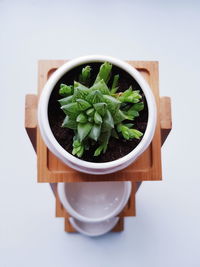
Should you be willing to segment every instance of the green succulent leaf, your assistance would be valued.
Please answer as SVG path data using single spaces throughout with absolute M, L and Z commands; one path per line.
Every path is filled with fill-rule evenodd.
M 103 79 L 93 85 L 93 86 L 89 89 L 93 91 L 97 90 L 99 91 L 104 95 L 110 95 L 110 92 L 104 80 Z
M 78 99 L 85 99 L 88 94 L 89 94 L 90 90 L 86 87 L 83 85 L 77 82 L 74 82 L 74 92 L 73 97 L 74 101 Z
M 133 91 L 131 86 L 130 85 L 129 89 L 128 89 L 119 95 L 118 99 L 123 103 L 124 102 L 134 103 L 138 103 L 142 97 L 140 94 L 139 90 Z
M 130 129 L 129 132 L 130 130 L 130 138 L 133 139 L 133 138 L 140 139 L 143 135 L 143 133 L 138 130 L 134 129 Z
M 99 140 L 101 144 L 95 151 L 94 154 L 94 156 L 99 156 L 102 152 L 105 153 L 107 149 L 108 143 L 111 135 L 111 131 L 107 131 L 107 132 L 101 134 Z
M 107 110 L 105 115 L 103 119 L 102 128 L 102 132 L 105 132 L 111 130 L 113 127 L 114 129 L 114 123 L 113 118 L 109 110 Z
M 91 104 L 88 102 L 82 99 L 78 99 L 76 100 L 78 107 L 78 108 L 80 111 L 84 111 L 91 107 Z
M 101 124 L 102 122 L 102 118 L 98 112 L 96 111 L 94 115 L 94 120 L 96 124 Z
M 61 96 L 68 96 L 72 94 L 73 94 L 73 86 L 69 85 L 69 86 L 65 84 L 61 84 L 60 86 L 59 93 Z
M 143 133 L 135 129 L 131 129 L 125 125 L 121 124 L 120 123 L 117 127 L 118 133 L 119 131 L 126 140 L 133 139 L 133 138 L 140 139 L 143 135 Z
M 109 80 L 111 75 L 112 65 L 111 63 L 107 62 L 103 63 L 100 67 L 100 69 L 95 81 L 94 84 L 98 83 L 99 81 L 103 79 L 106 84 L 107 84 Z
M 78 122 L 82 123 L 86 123 L 87 121 L 87 116 L 83 113 L 81 113 L 77 116 L 76 121 L 76 122 L 80 123 Z
M 101 131 L 101 125 L 94 124 L 90 132 L 89 137 L 95 141 L 97 141 L 100 135 Z
M 75 139 L 73 143 L 73 148 L 72 153 L 73 155 L 77 155 L 78 157 L 82 157 L 82 156 L 84 152 L 84 146 L 79 140 Z
M 87 101 L 92 104 L 99 103 L 99 102 L 103 102 L 103 97 L 102 93 L 98 90 L 94 90 L 96 91 L 91 91 L 86 97 L 86 101 Z
M 112 129 L 111 132 L 111 136 L 117 139 L 119 139 L 119 136 L 116 130 L 114 129 Z
M 88 117 L 88 121 L 92 123 L 94 122 L 94 118 L 92 117 Z
M 118 109 L 119 111 L 119 108 L 121 104 L 121 102 L 115 98 L 111 96 L 107 95 L 104 95 L 103 98 L 108 107 L 109 111 L 113 114 L 115 114 Z
M 71 118 L 67 115 L 64 120 L 62 124 L 63 129 L 64 128 L 68 128 L 74 130 L 78 129 L 77 128 L 77 124 L 76 121 L 72 118 Z
M 118 124 L 123 121 L 127 119 L 127 117 L 124 112 L 119 109 L 120 110 L 117 110 L 115 114 L 113 116 L 114 124 Z
M 124 125 L 129 128 L 131 128 L 135 125 L 132 123 L 125 123 Z
M 71 96 L 68 96 L 57 101 L 59 102 L 61 106 L 66 105 L 72 102 L 73 98 L 72 94 Z
M 93 105 L 94 109 L 102 116 L 104 116 L 106 112 L 107 108 L 107 104 L 105 103 L 97 103 Z
M 140 102 L 133 105 L 134 110 L 138 111 L 139 112 L 143 110 L 144 108 L 144 102 Z
M 83 68 L 81 73 L 79 77 L 79 82 L 85 85 L 88 85 L 90 81 L 91 71 L 91 67 L 89 66 L 87 66 Z
M 78 109 L 78 104 L 76 103 L 70 103 L 68 104 L 61 107 L 61 108 L 64 112 L 65 114 L 70 116 L 74 118 L 75 117 L 77 117 L 80 112 L 79 107 Z
M 127 117 L 127 119 L 134 120 L 134 118 L 139 116 L 139 113 L 142 109 L 143 111 L 144 105 L 144 103 L 142 102 L 140 102 L 135 104 L 131 107 L 125 112 L 124 113 Z
M 89 117 L 93 117 L 95 112 L 94 108 L 91 108 L 87 110 L 86 113 Z
M 100 155 L 104 149 L 104 145 L 103 144 L 101 145 L 95 150 L 94 155 L 96 157 Z
M 114 76 L 112 85 L 111 90 L 111 94 L 115 94 L 117 92 L 118 88 L 119 75 L 118 74 Z
M 92 127 L 92 124 L 88 122 L 89 123 L 78 123 L 78 128 L 77 126 L 78 134 L 78 138 L 79 138 L 81 142 L 85 139 L 90 132 Z
M 133 90 L 131 86 L 123 92 L 117 92 L 119 85 L 120 76 L 117 74 L 111 77 L 112 64 L 108 62 L 104 62 L 100 67 L 98 74 L 93 85 L 91 83 L 91 67 L 89 66 L 82 68 L 78 81 L 74 81 L 73 85 L 60 84 L 59 94 L 64 98 L 58 100 L 62 110 L 66 115 L 61 126 L 74 130 L 73 147 L 72 154 L 81 158 L 87 149 L 88 151 L 91 146 L 96 146 L 98 144 L 93 156 L 98 156 L 106 152 L 108 145 L 111 136 L 118 139 L 121 138 L 128 140 L 134 139 L 140 139 L 143 135 L 143 133 L 134 128 L 133 120 L 140 115 L 140 111 L 144 110 L 144 104 L 139 90 Z M 110 83 L 109 80 L 113 77 Z

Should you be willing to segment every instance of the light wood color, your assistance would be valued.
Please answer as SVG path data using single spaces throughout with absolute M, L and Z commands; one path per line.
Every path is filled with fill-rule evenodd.
M 114 228 L 113 227 L 112 232 L 120 232 L 124 230 L 124 218 L 120 218 L 118 222 Z M 65 218 L 64 228 L 65 232 L 72 233 L 77 233 L 75 229 L 74 229 L 70 223 L 68 218 Z
M 81 173 L 72 169 L 66 165 L 51 153 L 45 145 L 42 139 L 38 127 L 37 130 L 37 138 L 38 172 L 38 182 L 49 182 L 49 183 L 66 182 L 99 181 L 124 181 L 129 180 L 133 182 L 138 182 L 148 180 L 162 180 L 161 157 L 161 148 L 160 117 L 160 113 L 158 112 L 157 124 L 154 137 L 152 142 L 148 148 L 135 162 L 125 169 L 115 173 L 107 175 L 92 175 Z M 160 110 L 160 103 L 158 83 L 158 62 L 152 61 L 129 61 L 127 62 L 137 69 L 144 77 L 151 87 L 155 97 L 158 111 Z M 39 74 L 38 95 L 39 97 L 45 84 L 50 75 L 59 67 L 67 61 L 63 60 L 43 60 L 39 62 Z
M 119 217 L 125 217 L 132 216 L 136 216 L 135 198 L 136 190 L 136 183 L 132 183 L 132 188 L 131 195 L 126 206 L 125 206 L 123 210 L 118 216 Z M 60 217 L 69 218 L 70 216 L 70 215 L 65 209 L 60 201 L 57 192 L 56 194 L 56 210 L 56 214 L 55 212 L 56 217 Z
M 37 115 L 36 117 L 37 109 L 37 96 L 35 95 L 26 95 L 25 102 L 25 128 L 35 151 L 36 151 L 37 147 L 36 148 L 37 137 L 36 139 L 37 131 Z
M 171 108 L 171 101 L 170 97 L 162 97 L 160 100 L 160 113 L 161 121 L 160 119 L 162 132 L 161 137 L 161 141 L 163 145 L 172 128 Z

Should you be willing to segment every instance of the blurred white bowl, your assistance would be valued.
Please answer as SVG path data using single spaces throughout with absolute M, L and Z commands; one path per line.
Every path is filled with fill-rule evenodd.
M 58 183 L 57 189 L 59 198 L 64 207 L 69 213 L 72 217 L 77 219 L 83 222 L 100 222 L 105 221 L 111 218 L 116 216 L 120 213 L 127 203 L 130 196 L 132 186 L 132 182 L 83 182 L 79 183 Z
M 77 231 L 87 236 L 94 237 L 100 236 L 105 234 L 113 229 L 117 223 L 119 219 L 118 217 L 114 217 L 102 222 L 93 223 L 83 222 L 71 217 L 69 219 L 70 223 L 76 231 Z

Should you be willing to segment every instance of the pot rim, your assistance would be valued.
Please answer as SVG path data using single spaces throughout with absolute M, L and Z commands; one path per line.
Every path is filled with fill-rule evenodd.
M 109 56 L 97 55 L 89 55 L 73 59 L 65 63 L 59 68 L 54 72 L 48 80 L 44 87 L 39 100 L 38 111 L 38 122 L 41 134 L 44 140 L 46 140 L 47 145 L 51 151 L 55 154 L 63 161 L 62 157 L 66 158 L 71 166 L 72 167 L 77 168 L 76 166 L 85 168 L 89 168 L 93 170 L 97 170 L 107 169 L 119 166 L 123 166 L 127 162 L 131 162 L 135 158 L 141 154 L 149 145 L 153 137 L 155 129 L 156 123 L 157 112 L 156 111 L 156 103 L 152 92 L 148 84 L 142 76 L 134 67 L 127 63 L 123 61 Z M 106 162 L 100 163 L 91 162 L 80 159 L 76 157 L 71 154 L 61 146 L 54 136 L 52 132 L 49 124 L 48 113 L 48 107 L 50 95 L 56 84 L 63 75 L 72 69 L 80 65 L 98 62 L 104 62 L 107 61 L 129 73 L 137 82 L 140 86 L 145 96 L 147 102 L 148 110 L 148 117 L 147 126 L 144 134 L 139 144 L 130 152 L 126 155 L 120 158 L 113 161 Z M 48 144 L 52 144 L 53 148 L 49 145 Z
M 131 193 L 132 187 L 132 182 L 128 181 L 124 181 L 126 182 L 120 182 L 122 183 L 124 187 L 123 196 L 117 207 L 111 212 L 105 216 L 104 216 L 97 218 L 93 218 L 84 216 L 79 213 L 72 207 L 67 198 L 65 190 L 65 186 L 69 183 L 58 183 L 57 188 L 58 195 L 60 200 L 64 207 L 69 213 L 70 215 L 80 221 L 84 222 L 93 223 L 102 222 L 107 220 L 118 215 L 123 209 L 124 207 L 127 203 Z M 110 183 L 114 183 L 116 182 L 112 182 Z
M 97 230 L 95 233 L 95 231 L 91 233 L 92 232 L 88 232 L 79 226 L 76 221 L 78 221 L 78 220 L 72 217 L 69 217 L 69 221 L 71 225 L 72 225 L 74 229 L 82 234 L 90 237 L 94 237 L 101 236 L 107 233 L 113 229 L 115 227 L 119 220 L 119 217 L 115 217 L 108 219 L 112 221 L 108 223 L 110 224 L 105 228 L 105 229 L 98 232 Z M 101 222 L 101 223 L 105 223 L 107 224 L 106 220 L 105 222 Z M 83 222 L 81 223 L 85 223 L 85 224 L 87 223 Z M 90 225 L 93 223 L 89 223 Z

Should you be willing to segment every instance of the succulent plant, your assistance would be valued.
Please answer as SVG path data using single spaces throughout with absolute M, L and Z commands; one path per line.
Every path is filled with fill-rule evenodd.
M 111 78 L 112 63 L 106 62 L 100 66 L 99 71 L 93 84 L 91 84 L 91 67 L 87 66 L 83 68 L 79 76 L 79 81 L 74 81 L 73 85 L 60 84 L 60 88 L 59 93 L 63 98 L 59 100 L 62 109 L 66 116 L 61 126 L 74 130 L 73 147 L 72 154 L 81 157 L 85 151 L 90 149 L 91 146 L 98 145 L 94 153 L 94 156 L 98 156 L 102 153 L 106 152 L 110 137 L 118 138 L 122 138 L 129 140 L 134 138 L 139 139 L 142 137 L 143 133 L 133 128 L 134 124 L 133 125 L 134 118 L 139 116 L 139 112 L 144 109 L 144 104 L 142 101 L 142 97 L 138 90 L 133 90 L 131 86 L 123 92 L 117 92 L 119 88 L 118 85 L 119 75 L 113 75 L 110 89 L 107 84 Z

